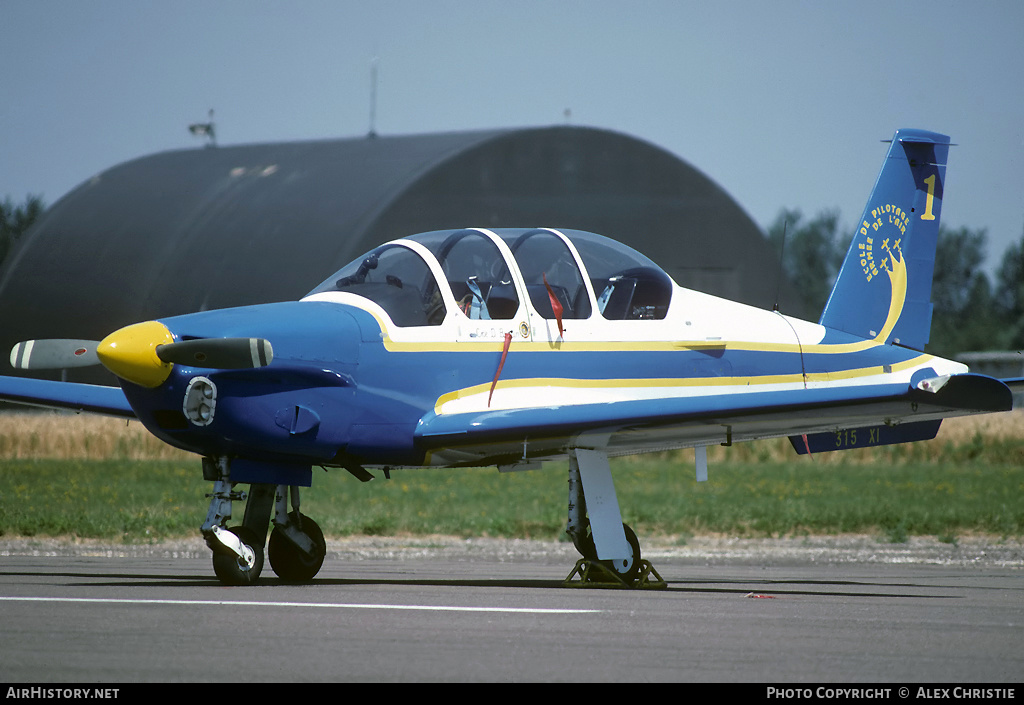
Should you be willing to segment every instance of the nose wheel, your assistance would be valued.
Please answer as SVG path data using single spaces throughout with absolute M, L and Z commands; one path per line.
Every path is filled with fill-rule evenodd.
M 226 529 L 217 529 L 218 543 L 213 549 L 213 566 L 215 574 L 224 585 L 243 586 L 256 584 L 264 565 L 264 554 L 263 547 L 255 532 L 243 526 Z
M 299 512 L 299 488 L 293 486 L 252 483 L 248 493 L 237 491 L 230 477 L 230 464 L 226 459 L 204 460 L 204 475 L 215 482 L 206 521 L 200 529 L 213 553 L 213 569 L 218 579 L 225 585 L 244 586 L 256 584 L 264 567 L 265 552 L 272 568 L 282 581 L 293 583 L 309 582 L 321 569 L 326 553 L 326 544 L 322 531 L 315 521 Z M 244 518 L 241 526 L 226 528 L 233 501 L 246 501 Z M 273 513 L 273 529 L 267 542 L 268 526 L 270 522 Z

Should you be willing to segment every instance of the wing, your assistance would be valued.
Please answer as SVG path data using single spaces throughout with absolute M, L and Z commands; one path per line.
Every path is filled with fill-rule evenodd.
M 120 387 L 113 387 L 75 383 L 71 383 L 25 378 L 0 376 L 0 400 L 33 406 L 89 412 L 126 418 L 135 418 L 136 414 L 128 403 Z
M 601 448 L 610 455 L 618 455 L 783 436 L 820 433 L 878 425 L 891 427 L 961 415 L 1011 410 L 1013 397 L 1007 385 L 995 378 L 966 374 L 929 380 L 914 387 L 898 384 L 761 393 L 757 392 L 569 406 L 563 406 L 445 415 L 427 414 L 421 421 L 417 434 L 420 445 L 427 450 L 430 463 L 441 465 L 509 464 L 564 457 L 568 448 Z

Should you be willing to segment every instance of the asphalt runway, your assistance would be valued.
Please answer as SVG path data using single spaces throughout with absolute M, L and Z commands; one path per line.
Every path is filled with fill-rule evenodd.
M 196 545 L 124 548 L 87 545 L 5 544 L 0 550 L 0 681 L 10 683 L 279 682 L 714 682 L 782 684 L 805 683 L 1019 683 L 1024 670 L 1024 562 L 1020 547 L 887 546 L 866 538 L 857 549 L 795 541 L 782 551 L 777 542 L 722 543 L 718 546 L 650 549 L 645 553 L 668 586 L 659 590 L 582 589 L 563 585 L 577 558 L 570 546 L 535 542 L 467 542 L 423 539 L 414 543 L 383 540 L 334 544 L 321 573 L 310 586 L 281 585 L 268 567 L 259 586 L 227 588 L 215 581 L 206 550 Z

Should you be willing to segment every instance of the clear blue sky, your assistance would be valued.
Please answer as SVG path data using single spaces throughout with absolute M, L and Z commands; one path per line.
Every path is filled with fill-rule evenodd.
M 369 130 L 370 60 L 379 56 L 377 132 L 391 134 L 570 124 L 615 130 L 654 143 L 686 160 L 722 186 L 764 228 L 787 206 L 810 214 L 837 208 L 847 230 L 857 221 L 895 127 L 906 126 L 946 132 L 958 146 L 951 153 L 943 218 L 946 225 L 988 229 L 990 268 L 1024 232 L 1024 1 L 779 1 L 429 0 L 0 0 L 0 198 L 41 194 L 50 205 L 82 181 L 122 161 L 165 150 L 199 148 L 202 143 L 185 129 L 214 109 L 220 145 L 357 136 Z

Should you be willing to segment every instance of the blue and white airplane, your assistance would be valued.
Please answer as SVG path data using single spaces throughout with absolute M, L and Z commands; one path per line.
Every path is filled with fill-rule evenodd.
M 312 486 L 312 467 L 344 468 L 360 479 L 371 479 L 370 469 L 497 466 L 501 470 L 533 469 L 548 460 L 569 459 L 568 533 L 585 561 L 629 586 L 643 579 L 639 541 L 622 523 L 608 457 L 674 448 L 697 448 L 697 479 L 706 478 L 706 446 L 788 435 L 800 453 L 932 439 L 943 417 L 1010 410 L 1020 379 L 1005 381 L 969 373 L 965 365 L 926 354 L 931 318 L 930 291 L 950 138 L 933 132 L 897 130 L 827 305 L 817 324 L 681 288 L 652 261 L 620 243 L 591 233 L 553 229 L 464 229 L 425 233 L 383 244 L 335 273 L 301 300 L 204 312 L 130 325 L 100 341 L 36 340 L 17 344 L 10 355 L 13 366 L 27 370 L 100 363 L 120 379 L 120 388 L 0 377 L 0 399 L 137 418 L 159 439 L 202 456 L 203 475 L 215 485 L 202 533 L 213 552 L 214 573 L 226 584 L 252 584 L 260 577 L 265 549 L 275 574 L 287 581 L 310 581 L 322 566 L 326 544 L 317 523 L 299 512 L 299 488 Z M 234 500 L 247 500 L 242 524 L 229 526 Z

